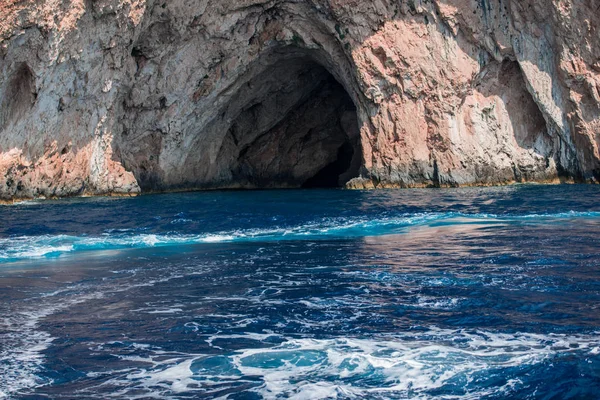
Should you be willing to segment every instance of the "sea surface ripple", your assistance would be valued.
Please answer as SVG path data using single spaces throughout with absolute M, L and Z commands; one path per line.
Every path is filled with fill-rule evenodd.
M 593 399 L 600 393 L 600 187 L 579 185 L 557 186 L 521 185 L 497 188 L 361 191 L 324 190 L 190 193 L 122 198 L 99 198 L 25 203 L 0 208 L 0 385 L 0 399 L 74 398 L 165 399 L 180 398 L 233 399 Z

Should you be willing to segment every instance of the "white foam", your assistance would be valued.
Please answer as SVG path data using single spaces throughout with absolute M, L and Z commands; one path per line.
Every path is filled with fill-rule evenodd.
M 167 308 L 165 309 L 158 309 L 154 310 L 146 311 L 146 313 L 151 314 L 174 314 L 178 313 L 183 312 L 183 309 L 179 308 Z
M 460 381 L 465 383 L 465 393 L 453 394 L 452 398 L 475 399 L 491 395 L 507 397 L 521 389 L 523 384 L 518 376 L 508 376 L 505 382 L 495 387 L 477 386 L 476 379 L 486 372 L 541 363 L 566 353 L 597 354 L 600 343 L 600 335 L 549 335 L 525 333 L 505 334 L 483 331 L 448 330 L 432 328 L 428 331 L 386 336 L 370 339 L 351 338 L 325 339 L 299 339 L 278 337 L 284 342 L 274 346 L 270 338 L 278 335 L 257 333 L 213 335 L 207 341 L 212 347 L 217 340 L 250 340 L 263 342 L 266 348 L 258 348 L 253 344 L 222 357 L 229 362 L 227 373 L 205 367 L 194 373 L 193 364 L 215 356 L 207 355 L 181 355 L 171 358 L 150 357 L 151 367 L 132 371 L 124 378 L 109 379 L 107 385 L 126 386 L 117 398 L 129 393 L 137 393 L 140 397 L 169 398 L 175 393 L 197 393 L 198 397 L 233 386 L 248 377 L 256 384 L 249 389 L 265 399 L 316 399 L 394 397 L 428 398 L 429 391 Z
M 2 315 L 11 315 L 0 322 L 0 343 L 2 343 L 0 355 L 0 398 L 8 398 L 17 393 L 51 383 L 47 381 L 42 381 L 39 376 L 44 360 L 43 351 L 47 349 L 55 339 L 49 333 L 39 330 L 38 326 L 41 320 L 61 310 L 82 302 L 103 297 L 101 293 L 93 293 L 85 295 L 64 299 L 59 303 L 51 303 L 37 306 L 33 308 L 13 311 L 5 310 Z
M 236 238 L 236 236 L 230 235 L 208 235 L 198 239 L 199 242 L 210 243 L 214 243 L 225 242 L 234 241 Z
M 37 258 L 83 250 L 139 248 L 188 244 L 217 243 L 245 241 L 302 240 L 309 238 L 373 236 L 401 233 L 414 226 L 432 226 L 443 221 L 454 224 L 491 223 L 507 223 L 517 221 L 534 221 L 538 223 L 551 222 L 558 219 L 589 218 L 600 218 L 600 212 L 583 212 L 569 211 L 555 214 L 502 215 L 492 214 L 470 214 L 450 212 L 446 213 L 425 213 L 405 214 L 394 217 L 376 218 L 363 217 L 343 218 L 326 218 L 294 226 L 285 227 L 275 226 L 268 228 L 238 230 L 200 234 L 160 234 L 138 233 L 129 229 L 110 229 L 103 236 L 96 237 L 57 235 L 25 236 L 5 238 L 0 238 L 0 262 L 31 258 Z
M 51 384 L 51 381 L 42 381 L 39 376 L 45 359 L 43 353 L 52 343 L 55 339 L 49 333 L 39 330 L 39 324 L 44 318 L 78 304 L 88 301 L 103 298 L 109 293 L 123 292 L 138 287 L 152 286 L 159 283 L 182 277 L 182 275 L 167 271 L 166 275 L 149 280 L 142 277 L 139 282 L 134 283 L 128 282 L 121 286 L 114 286 L 113 281 L 106 288 L 98 285 L 88 286 L 81 284 L 76 284 L 48 293 L 40 295 L 38 299 L 34 299 L 27 308 L 12 309 L 8 308 L 2 309 L 0 315 L 9 316 L 0 320 L 0 399 L 4 397 L 10 397 L 18 393 L 26 393 L 39 386 Z M 135 349 L 150 347 L 145 344 L 132 344 Z M 56 301 L 53 297 L 61 294 L 60 301 Z M 156 352 L 159 350 L 151 349 Z
M 186 391 L 189 386 L 195 382 L 192 380 L 193 374 L 191 370 L 191 365 L 193 360 L 189 359 L 178 363 L 177 360 L 170 360 L 162 364 L 172 364 L 165 369 L 154 371 L 144 371 L 128 374 L 127 379 L 134 381 L 140 380 L 148 382 L 153 382 L 159 386 L 163 386 L 176 393 Z
M 418 307 L 434 309 L 448 310 L 456 308 L 460 303 L 461 299 L 457 298 L 441 298 L 426 296 L 417 296 L 417 305 Z

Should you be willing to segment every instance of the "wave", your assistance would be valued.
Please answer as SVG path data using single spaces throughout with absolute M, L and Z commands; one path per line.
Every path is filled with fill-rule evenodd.
M 55 339 L 49 333 L 38 329 L 40 322 L 45 318 L 79 303 L 103 297 L 101 292 L 78 296 L 63 298 L 61 302 L 51 302 L 33 307 L 18 310 L 4 309 L 0 310 L 3 316 L 8 315 L 0 320 L 0 399 L 11 398 L 15 395 L 25 391 L 53 383 L 52 379 L 39 377 L 44 368 L 45 358 L 44 351 L 49 348 Z M 46 295 L 45 297 L 51 297 L 64 291 L 57 291 Z M 74 289 L 72 288 L 64 290 L 67 291 Z
M 479 330 L 454 330 L 431 327 L 425 330 L 371 338 L 342 337 L 331 339 L 304 338 L 300 339 L 265 333 L 219 334 L 205 340 L 212 347 L 217 348 L 215 341 L 240 341 L 248 345 L 225 355 L 170 353 L 148 350 L 137 360 L 145 365 L 132 367 L 119 375 L 109 371 L 94 374 L 88 377 L 102 377 L 107 379 L 104 386 L 122 388 L 117 397 L 131 398 L 132 394 L 156 398 L 172 398 L 173 394 L 228 399 L 227 393 L 243 391 L 250 397 L 269 399 L 290 398 L 308 399 L 415 398 L 478 399 L 483 397 L 506 398 L 528 388 L 523 379 L 530 374 L 545 375 L 544 365 L 560 364 L 570 357 L 596 357 L 600 343 L 597 333 L 586 335 L 540 334 L 517 332 L 511 334 Z M 140 344 L 118 343 L 98 349 L 129 362 L 128 356 L 120 355 L 119 347 L 131 347 Z
M 110 229 L 100 236 L 47 235 L 0 238 L 0 263 L 12 262 L 25 259 L 46 258 L 56 257 L 66 253 L 81 251 L 102 250 L 113 250 L 133 248 L 143 248 L 211 243 L 243 242 L 254 241 L 313 240 L 325 239 L 378 236 L 403 233 L 414 227 L 431 227 L 449 225 L 480 224 L 505 224 L 519 222 L 549 223 L 556 221 L 580 218 L 600 218 L 600 212 L 583 212 L 569 211 L 564 213 L 546 214 L 508 215 L 494 214 L 470 214 L 454 212 L 405 214 L 398 216 L 371 219 L 367 217 L 341 218 L 324 218 L 320 220 L 292 226 L 235 230 L 224 232 L 194 234 L 178 233 L 147 233 L 141 234 L 125 229 Z
M 117 284 L 111 282 L 75 283 L 48 293 L 41 294 L 38 298 L 33 297 L 28 299 L 23 307 L 16 306 L 16 302 L 0 302 L 0 370 L 0 400 L 16 398 L 37 388 L 54 384 L 56 378 L 46 375 L 48 359 L 45 351 L 51 347 L 56 338 L 48 332 L 42 330 L 40 326 L 46 318 L 80 304 L 113 296 L 118 293 L 142 287 L 149 287 L 183 277 L 174 271 L 165 271 L 151 279 L 143 277 L 136 281 L 128 281 Z M 178 312 L 176 307 L 145 310 L 150 314 L 174 314 Z M 139 312 L 144 310 L 135 310 Z

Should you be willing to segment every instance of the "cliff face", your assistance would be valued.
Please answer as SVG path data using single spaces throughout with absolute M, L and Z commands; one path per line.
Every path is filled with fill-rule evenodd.
M 513 181 L 600 180 L 600 6 L 594 0 L 383 0 L 371 1 L 347 0 L 160 0 L 1 0 L 0 9 L 0 198 L 4 199 L 114 193 L 121 194 L 185 188 L 284 187 L 345 185 L 353 187 L 435 186 L 508 183 Z

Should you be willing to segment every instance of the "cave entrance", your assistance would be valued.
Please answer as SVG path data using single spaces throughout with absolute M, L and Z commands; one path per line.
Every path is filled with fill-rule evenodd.
M 349 94 L 328 70 L 310 58 L 305 56 L 279 59 L 249 80 L 233 98 L 227 113 L 231 121 L 220 151 L 219 159 L 224 162 L 222 174 L 230 180 L 229 187 L 252 188 L 329 188 L 343 187 L 351 178 L 357 177 L 361 163 L 360 139 L 356 107 Z

